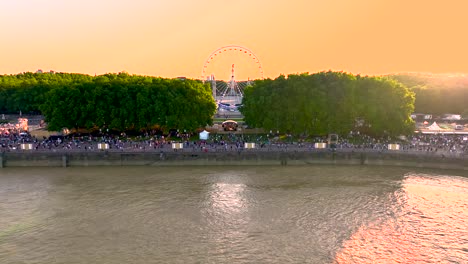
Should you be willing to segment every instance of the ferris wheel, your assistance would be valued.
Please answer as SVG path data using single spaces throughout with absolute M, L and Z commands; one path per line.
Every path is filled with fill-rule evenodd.
M 259 79 L 263 79 L 263 69 L 259 59 L 252 51 L 244 47 L 235 45 L 230 45 L 219 48 L 210 54 L 204 64 L 202 72 L 202 81 L 210 81 L 213 91 L 213 95 L 221 108 L 232 111 L 237 111 L 237 107 L 241 105 L 244 88 L 254 80 Z

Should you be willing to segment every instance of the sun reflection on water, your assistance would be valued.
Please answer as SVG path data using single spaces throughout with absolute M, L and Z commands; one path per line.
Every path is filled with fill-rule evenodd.
M 342 250 L 337 253 L 335 259 L 337 263 L 468 263 L 468 224 L 466 220 L 468 216 L 468 179 L 460 177 L 435 176 L 419 174 L 417 175 L 408 175 L 404 180 L 398 194 L 391 196 L 398 201 L 385 218 L 359 228 L 351 236 L 348 240 L 343 243 Z
M 214 183 L 212 186 L 212 190 L 210 194 L 211 205 L 213 209 L 220 212 L 229 214 L 232 213 L 239 213 L 245 211 L 247 204 L 243 196 L 243 193 L 246 186 L 245 184 L 237 183 L 238 184 L 228 183 Z

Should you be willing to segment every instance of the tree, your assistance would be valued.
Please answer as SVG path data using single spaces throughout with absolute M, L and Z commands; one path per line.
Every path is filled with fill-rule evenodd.
M 132 130 L 137 131 L 148 130 L 155 126 L 159 127 L 166 131 L 172 128 L 177 129 L 192 130 L 212 124 L 212 118 L 216 110 L 216 106 L 209 87 L 198 81 L 190 80 L 166 79 L 152 77 L 131 75 L 122 73 L 102 75 L 92 78 L 74 79 L 68 84 L 55 87 L 46 94 L 45 101 L 40 107 L 45 116 L 51 130 L 57 130 L 64 127 L 71 128 L 103 128 L 123 131 Z
M 406 87 L 395 81 L 384 78 L 354 76 L 346 73 L 329 71 L 312 74 L 289 75 L 288 78 L 281 76 L 274 80 L 269 79 L 257 81 L 245 90 L 241 111 L 244 115 L 244 119 L 249 125 L 263 128 L 267 130 L 278 130 L 289 133 L 322 135 L 330 133 L 346 134 L 356 129 L 356 120 L 364 121 L 368 128 L 366 132 L 382 135 L 385 133 L 389 135 L 396 135 L 400 133 L 406 133 L 412 129 L 413 124 L 410 118 L 414 103 L 414 95 Z

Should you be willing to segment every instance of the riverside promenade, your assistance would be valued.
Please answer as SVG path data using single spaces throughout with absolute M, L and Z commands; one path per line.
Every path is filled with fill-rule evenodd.
M 329 165 L 357 165 L 394 166 L 439 169 L 451 169 L 468 171 L 468 155 L 452 155 L 445 153 L 399 151 L 386 150 L 384 151 L 362 150 L 298 149 L 290 148 L 288 149 L 244 149 L 237 151 L 195 151 L 187 149 L 179 150 L 151 151 L 97 150 L 88 151 L 80 150 L 74 150 L 36 151 L 32 150 L 5 152 L 0 153 L 0 168 L 15 167 L 65 167 L 100 166 L 254 166 L 310 166 L 322 164 Z

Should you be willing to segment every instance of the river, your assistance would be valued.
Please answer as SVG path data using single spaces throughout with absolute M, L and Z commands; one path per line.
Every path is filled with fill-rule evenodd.
M 0 264 L 38 263 L 319 263 L 468 263 L 468 171 L 442 171 L 389 167 L 355 166 L 213 167 L 125 167 L 47 168 L 0 168 Z

